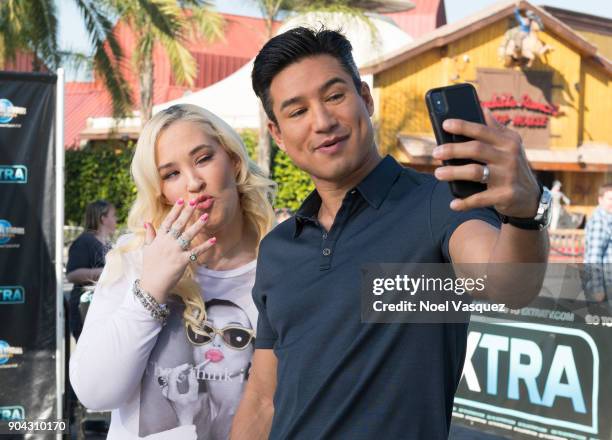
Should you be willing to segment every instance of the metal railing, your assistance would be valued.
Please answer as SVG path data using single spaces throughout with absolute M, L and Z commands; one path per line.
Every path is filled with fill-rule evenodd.
M 581 262 L 584 254 L 584 230 L 580 229 L 559 229 L 549 231 L 550 245 L 550 254 L 551 260 L 559 260 L 575 262 Z

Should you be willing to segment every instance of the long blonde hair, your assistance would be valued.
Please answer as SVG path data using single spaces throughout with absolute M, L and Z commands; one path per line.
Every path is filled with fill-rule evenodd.
M 265 176 L 255 163 L 249 158 L 245 147 L 239 135 L 224 121 L 209 111 L 195 105 L 181 104 L 170 107 L 156 114 L 144 126 L 138 140 L 131 166 L 131 173 L 137 189 L 137 196 L 130 209 L 127 221 L 128 229 L 134 234 L 133 239 L 109 252 L 106 257 L 107 271 L 100 283 L 111 283 L 119 278 L 123 272 L 121 258 L 122 254 L 137 249 L 143 245 L 145 236 L 144 221 L 151 222 L 157 230 L 171 207 L 164 203 L 161 191 L 161 180 L 155 161 L 155 150 L 160 134 L 173 123 L 177 121 L 188 121 L 200 124 L 206 134 L 216 139 L 238 166 L 236 181 L 242 213 L 247 223 L 257 235 L 257 244 L 274 224 L 275 218 L 271 204 L 276 192 L 276 184 Z M 196 325 L 206 317 L 205 307 L 198 284 L 195 281 L 193 268 L 190 264 L 173 291 L 181 297 L 186 306 L 184 314 L 185 324 L 190 323 Z

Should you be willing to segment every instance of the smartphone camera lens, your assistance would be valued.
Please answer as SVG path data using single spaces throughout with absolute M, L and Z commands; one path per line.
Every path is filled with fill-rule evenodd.
M 441 92 L 436 92 L 431 95 L 435 114 L 444 114 L 445 112 L 445 103 Z

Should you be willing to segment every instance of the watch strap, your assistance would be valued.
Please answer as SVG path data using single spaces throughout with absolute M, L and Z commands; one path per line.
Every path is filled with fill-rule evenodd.
M 506 223 L 518 228 L 528 230 L 542 230 L 544 225 L 540 222 L 533 219 L 518 218 L 505 216 L 506 215 L 500 215 L 501 217 L 502 223 Z
M 543 229 L 546 225 L 541 221 L 534 218 L 526 218 L 510 217 L 499 213 L 502 223 L 506 223 L 518 228 L 528 230 L 539 230 Z M 540 190 L 540 200 L 544 191 L 542 183 L 538 182 Z

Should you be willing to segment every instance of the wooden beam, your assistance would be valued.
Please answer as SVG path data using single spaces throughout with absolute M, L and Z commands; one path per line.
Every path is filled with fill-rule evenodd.
M 605 164 L 596 164 L 574 163 L 543 162 L 530 162 L 531 167 L 535 170 L 544 171 L 561 171 L 584 172 L 597 172 L 599 173 L 612 172 L 612 166 Z

